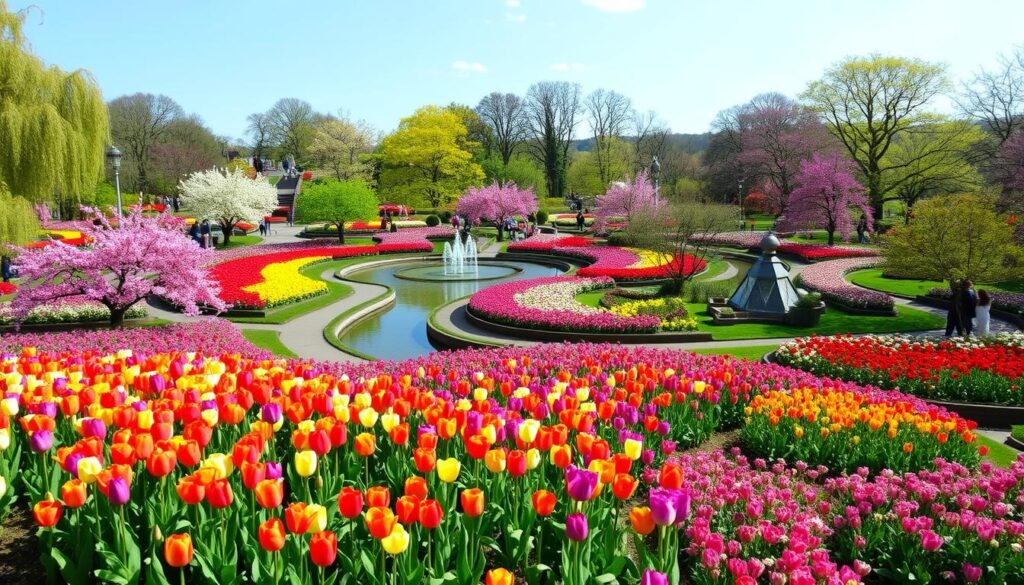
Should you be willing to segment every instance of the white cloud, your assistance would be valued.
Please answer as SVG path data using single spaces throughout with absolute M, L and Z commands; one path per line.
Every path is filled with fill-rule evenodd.
M 506 0 L 506 5 L 510 8 L 519 8 L 521 4 L 520 0 Z
M 605 12 L 634 12 L 643 9 L 646 4 L 646 0 L 582 0 L 583 4 Z
M 552 71 L 559 72 L 580 72 L 586 70 L 586 65 L 581 63 L 556 63 L 549 66 Z
M 452 68 L 459 72 L 472 73 L 487 73 L 487 68 L 484 64 L 476 62 L 470 62 L 459 60 L 452 63 Z
M 520 24 L 524 23 L 527 19 L 527 15 L 524 13 L 505 12 L 505 16 L 506 20 L 510 22 Z

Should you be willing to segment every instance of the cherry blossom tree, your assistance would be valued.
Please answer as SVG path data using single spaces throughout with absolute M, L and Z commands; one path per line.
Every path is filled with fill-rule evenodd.
M 1020 130 L 1003 143 L 998 159 L 1004 185 L 1007 190 L 1018 191 L 1024 191 L 1024 130 Z
M 245 221 L 255 223 L 272 212 L 278 206 L 277 189 L 260 176 L 252 179 L 241 168 L 230 172 L 223 172 L 217 169 L 195 172 L 179 184 L 181 206 L 196 214 L 198 219 L 210 219 L 219 223 L 224 235 L 224 244 L 229 243 L 232 231 L 239 222 Z
M 870 230 L 873 219 L 872 209 L 863 187 L 854 177 L 855 168 L 852 162 L 836 153 L 825 155 L 814 154 L 811 159 L 801 162 L 796 178 L 797 187 L 792 191 L 783 224 L 783 229 L 803 229 L 809 227 L 824 229 L 828 235 L 828 245 L 833 245 L 835 232 L 839 232 L 844 239 L 848 239 L 853 227 L 850 216 L 851 208 L 859 208 L 866 218 Z
M 628 222 L 631 217 L 639 213 L 651 213 L 656 212 L 664 206 L 664 201 L 658 197 L 654 187 L 650 181 L 646 170 L 639 173 L 632 181 L 615 183 L 607 189 L 605 194 L 597 198 L 595 212 L 595 230 L 603 230 L 612 218 L 622 218 Z
M 531 188 L 522 189 L 512 181 L 501 183 L 495 182 L 488 186 L 468 188 L 457 204 L 456 212 L 467 217 L 472 223 L 481 220 L 488 220 L 496 224 L 498 228 L 498 240 L 501 241 L 503 234 L 503 225 L 506 220 L 518 216 L 527 216 L 534 213 L 538 210 L 537 198 Z
M 219 311 L 227 307 L 218 296 L 220 289 L 203 267 L 213 252 L 202 248 L 184 234 L 185 220 L 166 214 L 146 218 L 138 207 L 121 219 L 117 228 L 112 227 L 104 215 L 95 210 L 84 208 L 87 214 L 93 214 L 96 220 L 82 231 L 92 242 L 90 246 L 76 247 L 57 241 L 40 250 L 19 249 L 16 266 L 24 279 L 11 304 L 16 319 L 23 319 L 36 305 L 73 297 L 97 301 L 109 309 L 111 327 L 121 328 L 126 311 L 148 295 L 157 295 L 178 306 L 188 315 L 198 315 L 200 303 Z

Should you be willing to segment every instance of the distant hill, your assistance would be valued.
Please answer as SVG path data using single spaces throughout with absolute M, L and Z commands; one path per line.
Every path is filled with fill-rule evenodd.
M 695 134 L 688 134 L 674 133 L 669 136 L 667 149 L 672 149 L 681 150 L 687 153 L 699 153 L 705 151 L 708 145 L 711 137 L 711 133 Z M 573 145 L 577 151 L 584 152 L 589 152 L 593 146 L 593 138 L 587 138 L 573 141 Z M 636 137 L 623 137 L 628 141 L 634 141 Z

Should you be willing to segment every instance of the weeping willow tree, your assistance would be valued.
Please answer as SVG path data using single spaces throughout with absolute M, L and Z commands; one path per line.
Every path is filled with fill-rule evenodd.
M 12 196 L 5 190 L 5 186 L 0 181 L 0 258 L 5 262 L 11 257 L 12 253 L 10 246 L 21 246 L 33 241 L 37 238 L 39 231 L 39 222 L 31 204 L 24 198 Z
M 11 194 L 35 201 L 54 200 L 64 212 L 75 209 L 81 196 L 93 194 L 104 165 L 104 148 L 109 136 L 107 111 L 100 89 L 90 74 L 83 70 L 69 72 L 47 65 L 30 51 L 22 30 L 25 12 L 9 12 L 5 0 L 0 0 L 0 154 L 0 180 Z

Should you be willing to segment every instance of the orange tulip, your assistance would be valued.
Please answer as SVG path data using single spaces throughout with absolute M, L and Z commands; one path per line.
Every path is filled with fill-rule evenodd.
M 402 495 L 396 502 L 395 509 L 399 522 L 405 525 L 410 525 L 418 521 L 420 500 L 415 496 Z
M 428 485 L 425 478 L 418 476 L 411 476 L 406 479 L 404 489 L 404 494 L 410 496 L 414 496 L 421 500 L 426 500 L 428 495 Z
M 555 466 L 563 469 L 569 466 L 572 462 L 572 448 L 568 445 L 553 445 L 550 451 L 550 460 Z
M 376 449 L 376 439 L 374 435 L 370 433 L 364 432 L 356 436 L 355 441 L 355 450 L 357 454 L 363 457 L 368 457 L 372 455 Z
M 410 425 L 407 423 L 401 423 L 393 428 L 389 433 L 389 436 L 393 444 L 403 446 L 407 444 L 410 436 Z
M 553 511 L 556 505 L 557 501 L 556 495 L 549 491 L 542 489 L 534 492 L 532 499 L 533 507 L 538 515 L 544 517 L 549 516 Z
M 175 451 L 169 450 L 154 450 L 146 460 L 146 468 L 153 477 L 158 478 L 164 477 L 172 472 L 177 463 L 177 457 Z
M 233 493 L 231 485 L 227 479 L 217 479 L 206 488 L 206 499 L 212 507 L 218 509 L 225 508 L 231 505 L 233 501 Z
M 258 482 L 255 487 L 254 491 L 257 503 L 263 508 L 267 509 L 276 508 L 282 504 L 284 496 L 284 488 L 282 479 L 265 479 Z
M 61 489 L 61 498 L 66 506 L 73 509 L 84 505 L 87 498 L 87 485 L 83 482 L 77 479 L 73 479 L 64 483 Z
M 630 499 L 638 486 L 638 480 L 628 473 L 619 473 L 614 476 L 612 484 L 613 495 L 620 500 Z
M 420 447 L 415 449 L 413 455 L 415 465 L 418 472 L 423 473 L 429 473 L 436 467 L 436 451 L 433 449 L 428 449 Z
M 483 514 L 485 506 L 485 499 L 484 492 L 478 488 L 471 488 L 463 491 L 460 495 L 463 511 L 468 517 L 477 517 Z
M 284 524 L 279 518 L 270 518 L 259 526 L 258 533 L 258 539 L 261 547 L 265 550 L 270 552 L 274 552 L 283 548 L 285 544 L 286 536 Z
M 166 539 L 164 545 L 164 555 L 167 562 L 171 567 L 180 568 L 189 565 L 192 561 L 194 552 L 192 540 L 188 533 L 174 534 Z
M 503 568 L 497 568 L 487 572 L 485 580 L 485 585 L 514 585 L 514 578 L 512 573 Z
M 682 469 L 677 465 L 670 463 L 666 463 L 662 465 L 659 474 L 659 483 L 661 487 L 668 489 L 682 489 L 683 477 Z
M 634 507 L 629 514 L 629 518 L 633 528 L 638 534 L 646 536 L 653 532 L 656 526 L 650 508 L 646 507 Z
M 331 531 L 323 531 L 314 534 L 311 538 L 310 543 L 310 557 L 313 563 L 321 567 L 326 567 L 331 565 L 335 562 L 337 554 L 337 537 L 335 533 Z
M 389 507 L 390 503 L 390 493 L 387 487 L 381 486 L 374 486 L 366 489 L 366 502 L 369 507 Z
M 285 521 L 288 531 L 294 534 L 304 534 L 308 532 L 314 517 L 306 513 L 306 509 L 307 505 L 303 502 L 295 502 L 286 507 L 285 512 Z
M 396 523 L 397 519 L 389 508 L 377 507 L 370 507 L 365 514 L 365 522 L 369 531 L 374 538 L 382 539 L 390 535 Z
M 35 504 L 33 508 L 33 515 L 36 522 L 40 527 L 47 528 L 51 528 L 57 524 L 61 517 L 63 512 L 63 506 L 60 501 L 54 500 L 51 494 L 48 493 L 45 499 Z
M 418 435 L 417 440 L 417 447 L 421 449 L 432 451 L 436 449 L 438 437 L 435 433 L 425 432 Z
M 181 479 L 176 486 L 176 490 L 179 496 L 186 504 L 195 505 L 200 503 L 205 497 L 205 486 L 195 475 L 187 476 Z

